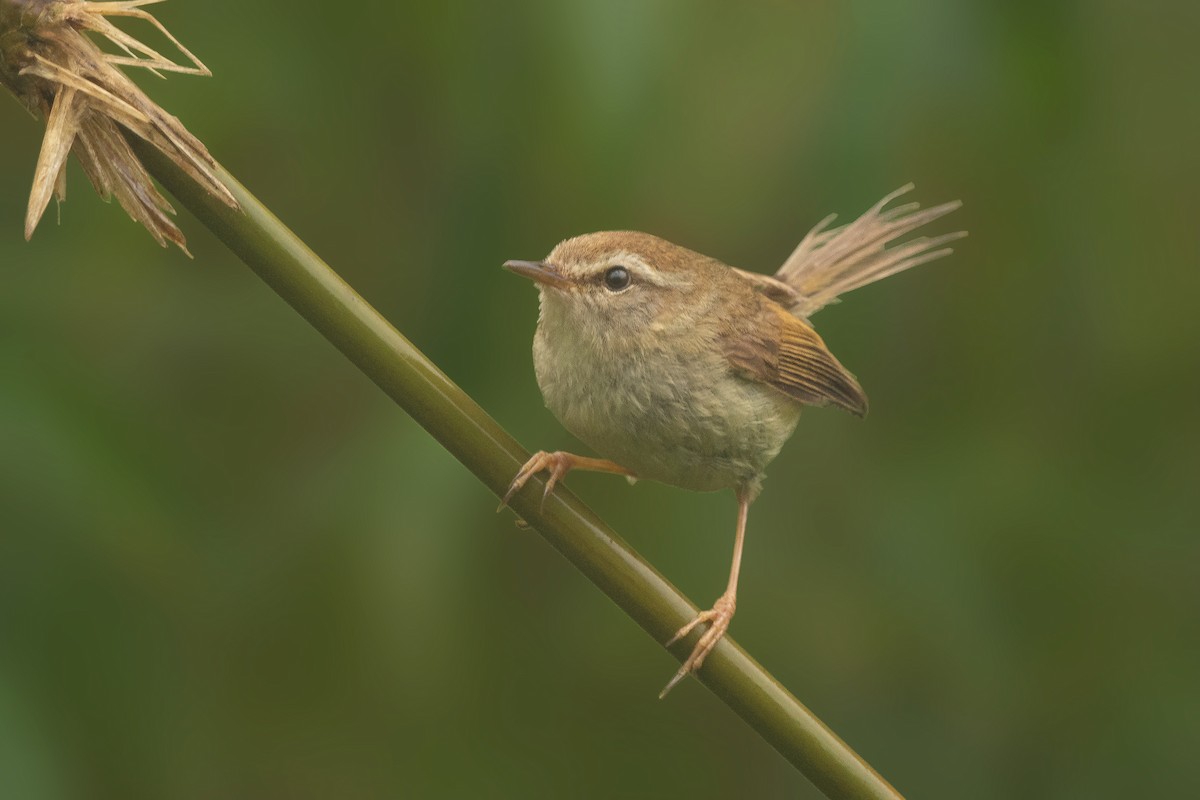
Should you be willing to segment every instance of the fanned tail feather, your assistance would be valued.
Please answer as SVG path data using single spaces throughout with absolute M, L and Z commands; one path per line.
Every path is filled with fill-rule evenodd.
M 967 235 L 965 230 L 934 237 L 919 237 L 888 248 L 888 243 L 959 208 L 961 201 L 953 201 L 920 211 L 917 202 L 906 203 L 884 211 L 886 205 L 915 187 L 910 183 L 886 196 L 852 223 L 826 230 L 836 215 L 828 216 L 810 231 L 775 275 L 776 279 L 788 285 L 798 295 L 790 310 L 797 315 L 808 317 L 844 293 L 918 265 L 949 255 L 953 251 L 947 244 Z

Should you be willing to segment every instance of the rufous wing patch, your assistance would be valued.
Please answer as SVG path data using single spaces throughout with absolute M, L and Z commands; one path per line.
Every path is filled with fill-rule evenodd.
M 859 416 L 865 416 L 868 406 L 867 397 L 855 378 L 831 353 L 821 338 L 811 326 L 775 303 L 764 300 L 756 318 L 727 332 L 724 341 L 726 355 L 735 371 L 744 377 L 772 386 L 800 402 L 810 405 L 837 405 Z

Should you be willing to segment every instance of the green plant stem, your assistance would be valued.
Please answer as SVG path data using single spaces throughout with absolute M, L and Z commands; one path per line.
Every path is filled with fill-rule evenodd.
M 242 211 L 230 209 L 203 191 L 154 148 L 136 140 L 134 147 L 153 175 L 275 291 L 498 496 L 530 455 L 466 394 L 422 354 L 238 182 L 222 170 L 220 176 L 241 204 Z M 897 792 L 730 638 L 726 637 L 708 658 L 697 677 L 830 798 L 900 798 Z M 541 505 L 541 481 L 533 481 L 511 501 L 512 507 L 657 641 L 662 642 L 694 616 L 697 608 L 562 485 Z M 673 647 L 676 657 L 686 657 L 696 636 Z M 646 687 L 649 701 L 655 687 Z

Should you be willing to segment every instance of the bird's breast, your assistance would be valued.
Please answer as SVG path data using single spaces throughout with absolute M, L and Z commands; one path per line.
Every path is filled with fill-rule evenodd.
M 534 369 L 547 406 L 568 430 L 603 456 L 632 469 L 639 477 L 701 491 L 755 484 L 794 429 L 799 416 L 800 405 L 772 388 L 733 375 L 724 356 L 713 348 L 696 347 L 694 338 L 681 343 L 657 337 L 635 337 L 640 345 L 591 332 L 579 326 L 547 324 L 544 318 L 534 339 Z

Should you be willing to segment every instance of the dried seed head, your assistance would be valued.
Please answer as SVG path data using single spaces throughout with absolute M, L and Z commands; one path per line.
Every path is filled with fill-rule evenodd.
M 65 199 L 65 166 L 68 154 L 74 152 L 97 192 L 106 200 L 112 197 L 163 246 L 172 241 L 186 252 L 184 236 L 169 217 L 175 211 L 158 190 L 126 141 L 122 127 L 154 145 L 211 194 L 235 209 L 238 203 L 216 175 L 216 163 L 204 146 L 173 117 L 148 98 L 118 67 L 141 66 L 161 77 L 160 70 L 210 76 L 209 70 L 142 7 L 162 0 L 125 0 L 121 2 L 86 2 L 82 0 L 0 0 L 0 82 L 17 96 L 34 115 L 47 118 L 47 127 L 36 169 L 25 225 L 26 239 L 30 238 L 51 198 Z M 113 25 L 107 17 L 134 17 L 154 25 L 190 63 L 178 64 Z M 85 34 L 90 30 L 112 43 L 122 54 L 107 54 Z

